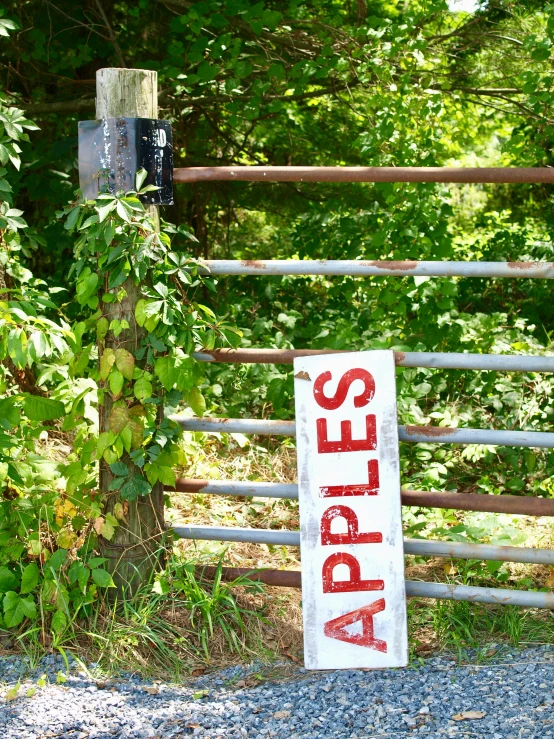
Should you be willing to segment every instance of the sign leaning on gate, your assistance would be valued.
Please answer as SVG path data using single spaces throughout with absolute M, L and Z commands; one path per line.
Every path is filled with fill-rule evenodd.
M 392 350 L 294 358 L 301 541 L 305 665 L 309 669 L 400 667 L 407 664 L 407 633 L 396 404 L 395 364 Z

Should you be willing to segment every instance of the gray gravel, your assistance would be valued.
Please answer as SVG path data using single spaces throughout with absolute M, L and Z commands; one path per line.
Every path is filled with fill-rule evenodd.
M 449 657 L 434 657 L 406 670 L 372 671 L 308 672 L 296 665 L 280 663 L 272 666 L 254 665 L 230 668 L 175 685 L 156 683 L 130 675 L 105 681 L 75 670 L 69 673 L 65 684 L 56 684 L 57 670 L 65 670 L 63 662 L 51 655 L 34 670 L 27 669 L 21 659 L 14 657 L 0 658 L 0 696 L 21 680 L 18 699 L 7 702 L 0 697 L 0 739 L 36 739 L 50 737 L 61 739 L 175 739 L 193 736 L 212 739 L 265 739 L 272 736 L 281 739 L 368 739 L 372 737 L 420 736 L 433 737 L 478 737 L 486 739 L 554 738 L 554 648 L 546 646 L 521 651 L 501 649 L 492 658 L 479 664 L 459 665 Z M 50 681 L 30 698 L 24 695 L 44 671 Z M 453 716 L 470 710 L 484 716 L 455 722 Z

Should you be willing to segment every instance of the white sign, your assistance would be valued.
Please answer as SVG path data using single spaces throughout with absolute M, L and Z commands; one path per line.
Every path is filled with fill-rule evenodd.
M 305 666 L 310 669 L 401 667 L 407 665 L 407 633 L 396 404 L 395 364 L 392 350 L 301 357 L 294 360 L 301 541 Z

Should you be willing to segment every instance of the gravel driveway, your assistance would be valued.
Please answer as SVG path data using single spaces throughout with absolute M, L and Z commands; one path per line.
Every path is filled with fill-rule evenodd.
M 265 739 L 272 736 L 281 739 L 368 739 L 372 737 L 422 736 L 431 737 L 479 737 L 485 739 L 554 738 L 554 649 L 549 646 L 517 651 L 499 650 L 492 659 L 479 665 L 460 665 L 446 657 L 429 658 L 421 665 L 404 670 L 373 671 L 309 672 L 293 664 L 239 666 L 199 677 L 177 686 L 146 681 L 131 676 L 107 681 L 95 680 L 83 674 L 70 674 L 64 684 L 55 684 L 57 672 L 64 664 L 50 656 L 32 674 L 22 675 L 23 664 L 17 657 L 0 658 L 0 692 L 2 696 L 21 679 L 18 697 L 8 702 L 0 698 L 0 739 L 36 739 L 50 737 L 64 739 L 163 739 L 187 737 L 238 739 Z M 51 682 L 44 687 L 37 687 L 36 680 L 45 671 Z M 29 687 L 37 688 L 32 697 L 25 697 Z

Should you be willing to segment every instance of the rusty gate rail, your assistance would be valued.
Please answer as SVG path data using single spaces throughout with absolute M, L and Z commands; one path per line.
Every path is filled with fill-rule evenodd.
M 422 507 L 464 510 L 534 516 L 554 516 L 554 499 L 523 496 L 479 494 L 448 492 L 415 491 L 402 489 L 401 494 L 402 505 Z M 260 497 L 298 500 L 298 484 L 263 482 L 228 481 L 178 478 L 173 489 L 178 492 L 249 497 Z
M 554 372 L 554 356 L 538 356 L 426 352 L 410 352 L 394 351 L 395 364 L 400 367 L 480 370 L 495 371 Z M 239 349 L 215 349 L 210 351 L 196 352 L 192 356 L 199 361 L 208 362 L 279 364 L 292 364 L 295 357 L 341 353 L 357 350 L 301 349 L 283 349 L 241 348 Z
M 212 181 L 289 182 L 387 182 L 391 183 L 410 182 L 460 183 L 554 183 L 554 169 L 545 167 L 537 168 L 518 168 L 514 167 L 492 168 L 415 167 L 358 167 L 336 166 L 325 167 L 281 166 L 223 166 L 219 167 L 198 167 L 176 168 L 172 171 L 174 183 L 190 183 Z

